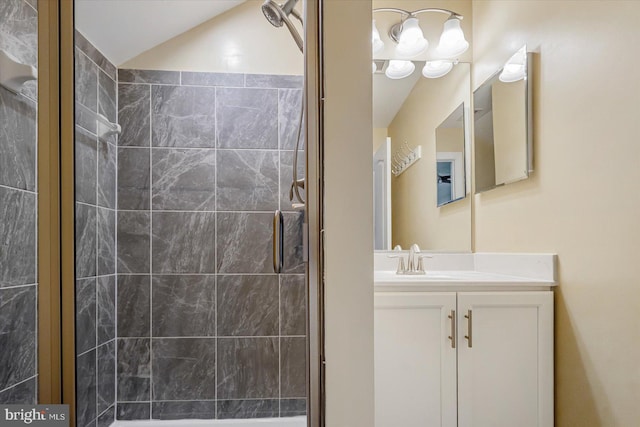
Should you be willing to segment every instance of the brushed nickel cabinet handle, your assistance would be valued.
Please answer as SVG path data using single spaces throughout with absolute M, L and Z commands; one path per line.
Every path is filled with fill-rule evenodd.
M 452 334 L 447 337 L 451 340 L 451 348 L 455 349 L 456 347 L 456 312 L 455 310 L 451 310 L 450 314 L 448 316 L 449 319 L 451 319 L 451 333 Z
M 468 310 L 467 315 L 463 316 L 467 319 L 467 325 L 468 335 L 465 335 L 465 337 L 468 341 L 468 347 L 472 349 L 472 310 Z

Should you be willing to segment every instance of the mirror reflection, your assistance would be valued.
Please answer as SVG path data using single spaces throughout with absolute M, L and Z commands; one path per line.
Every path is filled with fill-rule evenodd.
M 374 112 L 374 194 L 375 249 L 389 249 L 397 245 L 407 248 L 416 242 L 423 251 L 471 251 L 471 202 L 465 191 L 469 188 L 468 157 L 469 138 L 464 114 L 470 104 L 470 63 L 458 63 L 443 78 L 422 78 L 419 63 L 413 75 L 401 80 L 392 80 L 386 77 L 382 66 L 373 76 Z M 394 159 L 409 155 L 410 151 L 419 152 L 419 158 L 397 175 L 391 172 Z M 391 156 L 386 165 L 385 156 Z
M 460 104 L 440 125 L 436 130 L 436 161 L 437 205 L 442 206 L 465 197 L 465 168 L 464 164 L 465 160 L 465 122 L 464 115 L 465 113 L 464 104 Z
M 523 47 L 508 61 L 502 69 L 478 88 L 474 93 L 474 130 L 475 152 L 475 180 L 476 192 L 483 192 L 505 184 L 526 179 L 532 169 L 531 148 L 530 106 L 529 85 L 526 47 Z

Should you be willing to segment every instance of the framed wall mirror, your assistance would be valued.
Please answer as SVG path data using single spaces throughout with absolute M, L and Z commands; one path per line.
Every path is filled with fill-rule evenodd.
M 474 93 L 475 186 L 477 194 L 510 183 L 526 179 L 533 170 L 532 148 L 531 103 L 531 78 L 530 55 L 524 45 L 507 61 L 506 65 L 479 87 Z

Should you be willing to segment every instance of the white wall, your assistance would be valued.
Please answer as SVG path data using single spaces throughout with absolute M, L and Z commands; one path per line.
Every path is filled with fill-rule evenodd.
M 511 1 L 485 0 L 473 2 L 474 36 L 474 86 L 478 86 L 526 42 L 537 54 L 534 60 L 534 172 L 530 179 L 475 196 L 476 251 L 555 252 L 559 254 L 560 285 L 556 293 L 556 427 L 640 426 L 640 189 L 640 147 L 637 122 L 640 115 L 640 60 L 637 54 L 640 43 L 640 1 Z
M 372 427 L 374 423 L 373 380 L 373 287 L 372 136 L 371 23 L 371 2 L 367 0 L 348 1 L 340 0 L 325 0 L 324 21 L 325 29 L 326 118 L 325 131 L 325 178 L 326 324 L 326 426 L 331 427 Z
M 214 72 L 226 72 L 299 75 L 303 74 L 303 57 L 288 31 L 285 27 L 275 28 L 265 18 L 261 10 L 262 0 L 249 0 L 244 3 L 176 37 L 149 50 L 126 62 L 120 68 Z

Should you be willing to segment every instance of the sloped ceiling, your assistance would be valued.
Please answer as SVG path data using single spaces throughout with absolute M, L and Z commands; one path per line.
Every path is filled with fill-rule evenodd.
M 76 28 L 111 61 L 118 66 L 146 51 L 244 2 L 244 0 L 85 0 L 76 0 L 75 5 Z

